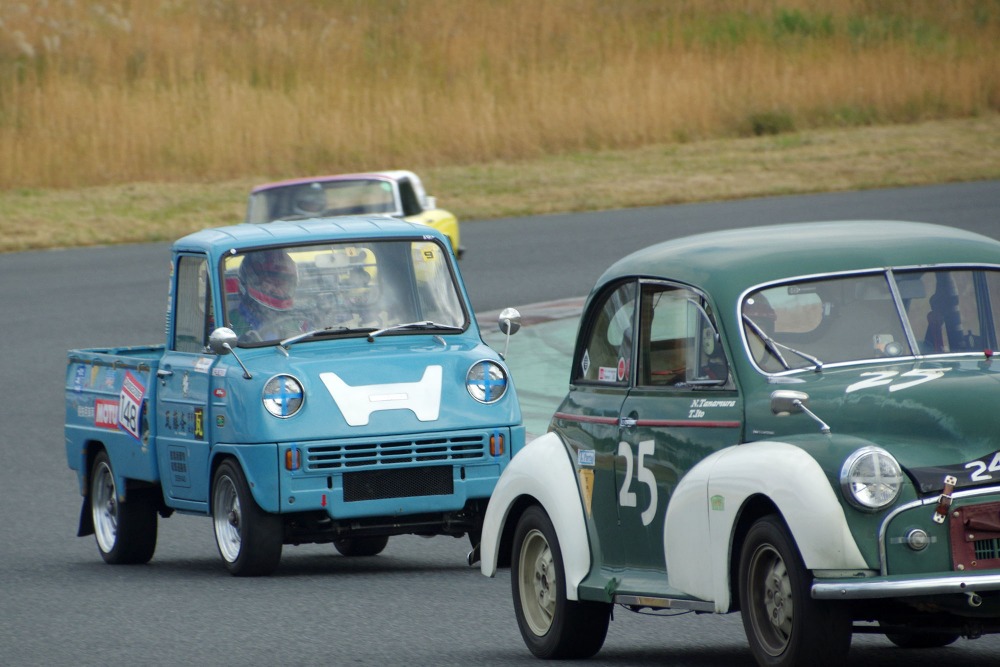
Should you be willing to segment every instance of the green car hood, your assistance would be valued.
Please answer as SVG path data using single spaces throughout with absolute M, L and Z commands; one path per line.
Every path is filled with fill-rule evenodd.
M 768 386 L 766 400 L 754 401 L 748 410 L 760 416 L 759 433 L 791 436 L 794 432 L 814 434 L 819 425 L 804 414 L 777 416 L 770 414 L 770 393 L 777 389 L 788 389 L 808 393 L 808 408 L 831 428 L 832 440 L 845 440 L 844 444 L 852 448 L 858 444 L 850 435 L 881 447 L 892 453 L 917 484 L 922 493 L 940 491 L 946 475 L 956 476 L 958 488 L 1000 483 L 1000 363 L 981 357 L 977 359 L 896 362 L 892 364 L 844 367 L 774 379 Z M 748 423 L 755 421 L 748 412 Z

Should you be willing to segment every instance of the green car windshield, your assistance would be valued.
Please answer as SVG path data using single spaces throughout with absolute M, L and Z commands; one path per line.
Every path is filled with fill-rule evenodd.
M 977 353 L 996 349 L 1000 312 L 1000 270 L 965 268 L 897 271 L 790 282 L 753 291 L 744 296 L 740 312 L 747 348 L 756 365 L 765 372 L 774 373 L 829 364 L 897 357 Z
M 466 329 L 468 320 L 446 251 L 439 244 L 429 241 L 359 241 L 273 248 L 225 255 L 223 262 L 225 293 L 224 304 L 226 325 L 237 333 L 241 345 L 271 343 L 299 336 L 366 334 L 387 329 L 394 333 L 452 333 Z

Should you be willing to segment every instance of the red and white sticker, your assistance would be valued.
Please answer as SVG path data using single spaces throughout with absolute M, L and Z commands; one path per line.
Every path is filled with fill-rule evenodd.
M 94 425 L 100 428 L 117 429 L 119 404 L 113 400 L 97 399 L 94 406 Z
M 140 440 L 140 411 L 145 392 L 145 388 L 132 373 L 127 371 L 119 395 L 118 418 L 118 427 Z

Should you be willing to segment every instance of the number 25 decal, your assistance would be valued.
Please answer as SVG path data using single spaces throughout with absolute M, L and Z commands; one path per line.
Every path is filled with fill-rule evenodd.
M 655 476 L 651 470 L 645 466 L 645 457 L 654 455 L 654 440 L 644 440 L 638 444 L 638 467 L 636 471 L 636 476 L 639 482 L 646 485 L 650 491 L 650 500 L 649 505 L 640 515 L 644 526 L 648 526 L 652 521 L 657 509 L 658 496 Z M 621 441 L 618 448 L 618 455 L 625 458 L 626 469 L 623 483 L 619 495 L 619 502 L 622 507 L 637 507 L 637 497 L 635 492 L 631 490 L 634 465 L 634 461 L 631 448 L 626 442 Z
M 866 378 L 847 387 L 846 393 L 851 393 L 857 390 L 889 385 L 889 391 L 894 392 L 924 383 L 941 377 L 950 369 L 946 368 L 939 369 L 913 369 L 900 375 L 897 371 L 883 371 L 861 373 L 861 376 Z M 916 378 L 905 382 L 893 383 L 896 376 L 903 378 Z

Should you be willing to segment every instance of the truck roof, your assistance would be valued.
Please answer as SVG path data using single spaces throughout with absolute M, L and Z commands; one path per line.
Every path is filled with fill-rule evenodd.
M 302 243 L 315 243 L 327 240 L 338 240 L 397 237 L 402 238 L 417 238 L 432 237 L 446 243 L 445 237 L 438 231 L 430 227 L 386 216 L 359 216 L 353 217 L 320 218 L 290 221 L 279 221 L 262 224 L 243 224 L 205 229 L 178 239 L 173 245 L 174 251 L 188 251 L 220 254 L 233 248 L 240 249 L 250 247 Z

